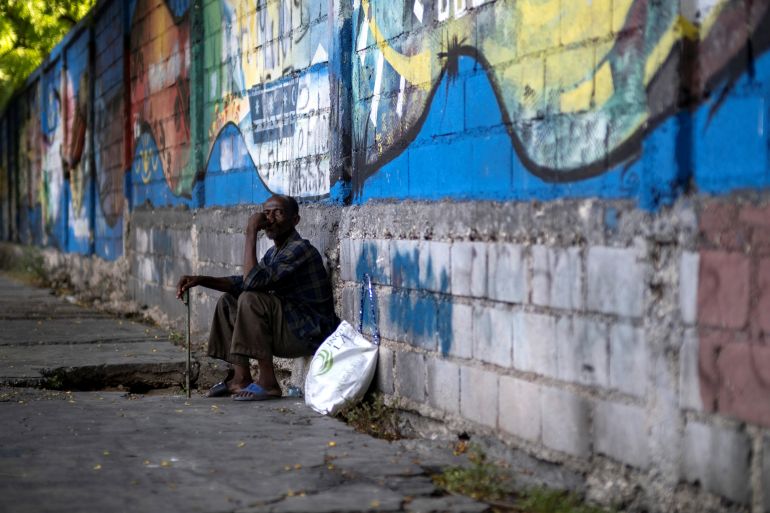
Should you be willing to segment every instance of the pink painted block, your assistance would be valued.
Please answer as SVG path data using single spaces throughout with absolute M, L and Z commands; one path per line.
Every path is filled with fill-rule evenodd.
M 766 334 L 770 334 L 770 258 L 759 259 L 757 276 L 755 280 L 758 292 L 758 299 L 756 305 L 754 317 L 756 323 L 761 330 Z
M 762 344 L 750 343 L 736 343 L 724 346 L 718 355 L 718 370 L 720 378 L 717 397 L 718 411 L 752 423 L 770 427 L 770 347 Z
M 750 274 L 750 261 L 745 255 L 720 251 L 702 251 L 700 261 L 698 296 L 698 323 L 702 325 L 725 328 L 741 328 L 745 326 L 748 319 L 749 306 Z

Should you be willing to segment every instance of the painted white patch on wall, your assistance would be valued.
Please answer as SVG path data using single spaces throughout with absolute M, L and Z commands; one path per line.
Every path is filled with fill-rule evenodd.
M 215 100 L 218 96 L 217 92 L 218 76 L 216 72 L 210 73 L 210 100 Z
M 725 0 L 681 0 L 681 12 L 684 17 L 690 21 L 696 23 L 701 23 L 709 17 L 715 7 L 725 3 Z
M 384 57 L 382 52 L 378 52 L 375 78 L 374 91 L 370 113 L 370 120 L 375 128 L 377 125 L 377 118 L 382 85 L 382 76 L 384 61 Z
M 365 15 L 363 24 L 362 23 L 356 47 L 362 67 L 365 65 L 366 54 L 365 49 L 367 47 L 368 31 L 368 24 L 369 20 L 367 15 Z
M 465 15 L 467 11 L 467 7 L 466 0 L 454 0 L 454 14 L 455 18 L 459 18 Z
M 329 59 L 328 54 L 322 44 L 319 43 L 311 61 L 311 65 L 319 63 L 327 62 Z
M 413 8 L 413 11 L 415 15 L 420 22 L 421 23 L 423 23 L 424 7 L 421 1 L 422 0 L 415 0 Z
M 179 50 L 178 43 L 175 42 L 169 59 L 156 63 L 151 64 L 148 71 L 149 81 L 149 93 L 153 94 L 167 87 L 174 85 L 181 73 L 182 67 L 182 61 Z M 189 58 L 185 55 L 185 59 Z
M 404 97 L 405 79 L 402 75 L 400 79 L 399 91 L 397 99 L 396 111 L 398 116 L 402 117 Z
M 449 18 L 451 9 L 451 2 L 454 0 L 436 0 L 436 7 L 437 17 L 438 21 L 443 21 Z
M 233 137 L 231 136 L 226 139 L 221 140 L 220 151 L 220 169 L 224 172 L 230 171 L 235 165 L 235 161 L 233 149 L 234 144 Z
M 323 66 L 313 72 L 308 72 L 295 78 L 267 83 L 262 88 L 251 91 L 239 124 L 243 138 L 231 147 L 236 165 L 243 165 L 242 155 L 248 151 L 261 178 L 272 191 L 301 197 L 325 195 L 330 191 L 330 173 L 329 156 L 331 95 L 327 67 Z

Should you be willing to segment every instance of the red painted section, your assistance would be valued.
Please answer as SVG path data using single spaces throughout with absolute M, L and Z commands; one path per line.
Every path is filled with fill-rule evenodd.
M 703 251 L 701 255 L 701 264 L 699 274 L 698 308 L 700 325 L 727 328 L 741 328 L 745 326 L 748 317 L 749 305 L 749 259 L 740 253 L 731 253 L 720 251 Z
M 701 397 L 706 411 L 717 412 L 755 424 L 770 427 L 770 205 L 745 205 L 714 201 L 705 205 L 700 216 L 700 238 L 701 244 L 698 295 L 699 371 Z

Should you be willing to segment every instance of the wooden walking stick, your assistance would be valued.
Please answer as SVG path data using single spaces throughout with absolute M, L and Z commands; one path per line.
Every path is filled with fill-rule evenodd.
M 186 306 L 186 335 L 187 355 L 185 375 L 185 382 L 187 398 L 191 398 L 190 376 L 191 366 L 191 336 L 190 323 L 191 313 L 189 289 L 184 292 L 183 301 Z

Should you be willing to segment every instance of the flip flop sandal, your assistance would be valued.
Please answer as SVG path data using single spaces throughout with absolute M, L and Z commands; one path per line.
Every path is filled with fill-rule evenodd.
M 233 396 L 233 400 L 238 401 L 259 401 L 281 399 L 280 395 L 269 394 L 265 389 L 255 383 L 251 383 L 246 387 L 241 389 L 239 392 L 247 392 L 251 395 L 239 396 Z
M 234 376 L 234 370 L 229 368 L 227 375 L 224 380 L 216 384 L 210 388 L 206 396 L 212 398 L 221 397 L 226 397 L 232 394 L 227 385 L 227 381 L 232 379 Z
M 223 397 L 231 396 L 231 392 L 228 387 L 226 382 L 223 381 L 216 384 L 210 388 L 206 396 L 210 398 Z

